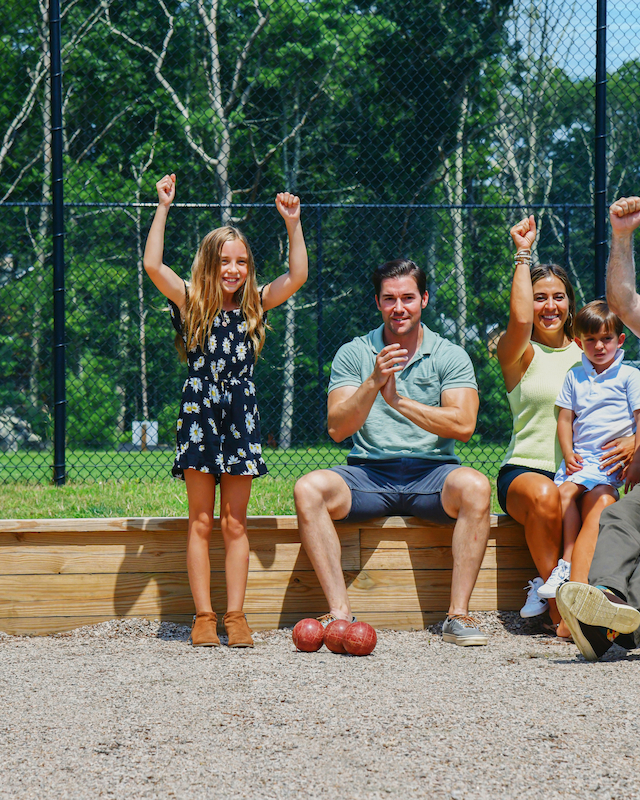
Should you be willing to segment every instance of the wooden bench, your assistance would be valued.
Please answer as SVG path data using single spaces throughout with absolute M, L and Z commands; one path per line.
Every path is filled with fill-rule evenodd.
M 0 630 L 13 634 L 47 634 L 116 618 L 133 617 L 190 622 L 193 610 L 185 564 L 186 518 L 97 519 L 0 520 Z M 343 565 L 354 614 L 377 627 L 416 630 L 442 619 L 448 607 L 452 563 L 450 527 L 428 524 L 415 518 L 388 517 L 357 525 L 339 524 Z M 302 618 L 327 612 L 324 596 L 299 539 L 296 516 L 251 517 L 248 524 L 251 552 L 245 608 L 250 625 L 257 630 L 291 625 Z M 470 605 L 471 610 L 518 610 L 525 598 L 521 588 L 536 574 L 520 526 L 507 516 L 493 516 L 489 543 Z M 211 548 L 212 598 L 219 615 L 225 611 L 224 552 L 221 536 L 213 534 Z

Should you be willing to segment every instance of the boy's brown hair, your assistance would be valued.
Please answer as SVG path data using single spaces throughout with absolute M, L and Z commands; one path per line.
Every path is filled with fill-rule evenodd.
M 598 334 L 604 326 L 607 333 L 614 334 L 618 337 L 623 333 L 623 322 L 616 314 L 611 311 L 605 300 L 594 300 L 584 306 L 576 315 L 574 327 L 576 336 L 580 337 L 590 334 Z

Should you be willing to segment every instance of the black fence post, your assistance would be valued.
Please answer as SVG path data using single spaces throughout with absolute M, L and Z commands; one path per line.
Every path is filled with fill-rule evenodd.
M 49 0 L 50 51 L 52 164 L 52 246 L 53 268 L 53 347 L 54 395 L 54 451 L 53 480 L 56 485 L 64 485 L 66 477 L 65 438 L 66 432 L 65 340 L 65 299 L 63 177 L 62 85 L 60 0 Z
M 607 218 L 606 197 L 607 185 L 606 162 L 607 80 L 606 67 L 607 7 L 606 0 L 597 0 L 596 68 L 595 101 L 595 151 L 594 176 L 595 192 L 594 197 L 595 233 L 595 297 L 602 297 L 605 293 L 605 279 L 607 255 Z

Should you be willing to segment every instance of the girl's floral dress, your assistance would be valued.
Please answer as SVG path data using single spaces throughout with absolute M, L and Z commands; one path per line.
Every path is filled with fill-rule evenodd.
M 222 472 L 233 475 L 258 476 L 266 474 L 267 468 L 262 456 L 259 415 L 253 378 L 255 359 L 253 344 L 246 334 L 247 326 L 240 309 L 221 311 L 215 319 L 204 350 L 198 345 L 188 353 L 188 376 L 183 386 L 180 412 L 177 422 L 177 441 L 176 456 L 172 470 L 173 476 L 184 480 L 184 470 L 188 468 L 215 475 L 218 483 Z M 170 300 L 169 305 L 174 328 L 186 341 L 179 308 Z

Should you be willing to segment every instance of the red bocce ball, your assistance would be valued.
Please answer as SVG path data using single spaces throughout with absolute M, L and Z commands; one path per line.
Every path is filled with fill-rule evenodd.
M 366 623 L 362 622 L 355 622 L 350 624 L 344 632 L 342 642 L 346 652 L 352 655 L 362 656 L 370 654 L 375 648 L 377 641 L 377 636 L 373 627 Z
M 300 621 L 295 625 L 292 635 L 294 645 L 299 651 L 312 652 L 319 650 L 323 643 L 323 639 L 325 630 L 321 623 L 316 619 L 312 618 L 308 618 Z
M 346 620 L 338 619 L 329 623 L 324 633 L 324 645 L 332 652 L 342 654 L 346 652 L 343 642 L 343 636 L 345 631 L 351 624 Z

